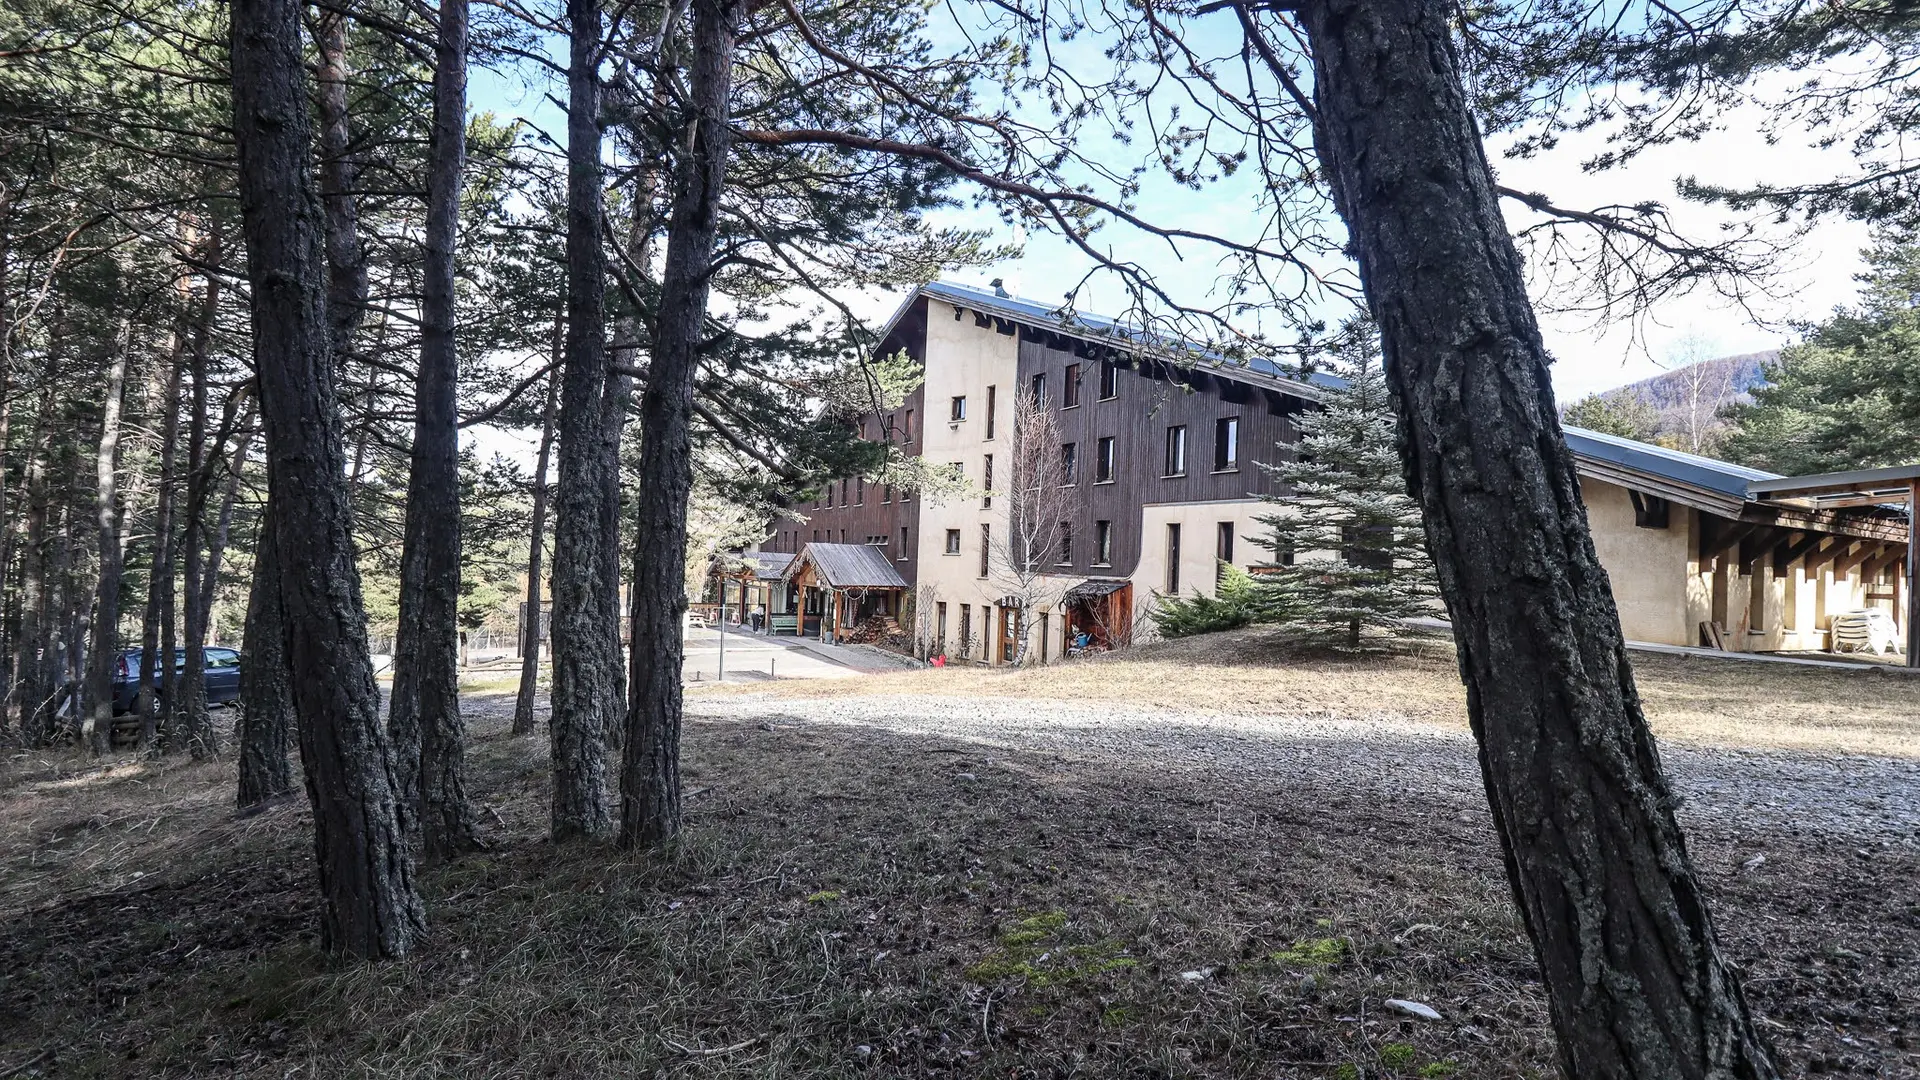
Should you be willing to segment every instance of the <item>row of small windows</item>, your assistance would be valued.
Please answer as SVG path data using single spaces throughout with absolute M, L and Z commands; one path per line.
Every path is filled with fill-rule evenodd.
M 866 480 L 862 478 L 841 479 L 837 485 L 829 482 L 821 499 L 814 500 L 813 509 L 833 508 L 837 505 L 844 506 L 864 506 L 866 497 Z M 895 485 L 887 484 L 882 487 L 880 501 L 883 505 L 896 502 L 896 493 L 899 502 L 908 502 L 912 497 L 910 491 L 896 491 Z M 836 503 L 836 488 L 838 492 L 838 503 Z
M 1071 409 L 1081 405 L 1081 364 L 1074 363 L 1065 367 L 1060 408 Z M 1111 400 L 1117 397 L 1119 367 L 1111 362 L 1101 361 L 1098 400 Z M 997 417 L 997 387 L 989 385 L 986 389 L 985 438 L 994 439 Z M 1045 405 L 1048 400 L 1048 376 L 1044 371 L 1032 375 L 1031 398 L 1035 405 Z M 949 421 L 952 425 L 964 422 L 968 416 L 968 399 L 966 395 L 955 395 L 950 398 Z
M 1223 417 L 1215 421 L 1212 471 L 1219 472 L 1238 471 L 1239 417 Z M 1187 425 L 1174 425 L 1166 429 L 1163 478 L 1184 477 L 1187 473 Z M 1094 483 L 1099 484 L 1114 482 L 1116 437 L 1104 436 L 1096 440 Z M 1061 443 L 1061 483 L 1068 485 L 1077 484 L 1079 477 L 1078 443 Z M 994 486 L 994 456 L 984 454 L 982 471 L 983 509 L 991 509 Z M 956 480 L 964 475 L 964 463 L 951 461 L 949 468 Z
M 1093 558 L 1090 565 L 1097 566 L 1110 565 L 1112 560 L 1113 530 L 1111 520 L 1095 521 Z M 1056 561 L 1063 566 L 1074 563 L 1074 534 L 1071 522 L 1059 522 Z M 979 577 L 988 577 L 991 569 L 992 541 L 991 525 L 982 523 L 980 527 L 979 542 Z M 945 533 L 944 554 L 955 556 L 962 555 L 963 538 L 961 528 L 948 528 Z

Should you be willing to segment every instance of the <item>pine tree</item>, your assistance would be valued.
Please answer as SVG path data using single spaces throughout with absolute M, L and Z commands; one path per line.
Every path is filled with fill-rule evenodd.
M 1262 497 L 1279 509 L 1258 519 L 1272 531 L 1260 541 L 1273 550 L 1280 568 L 1258 579 L 1254 602 L 1269 615 L 1319 643 L 1346 650 L 1362 648 L 1369 627 L 1390 638 L 1405 632 L 1405 619 L 1430 612 L 1437 594 L 1433 568 L 1425 549 L 1419 508 L 1406 493 L 1395 437 L 1393 411 L 1381 367 L 1377 332 L 1370 324 L 1350 323 L 1340 352 L 1346 383 L 1329 391 L 1321 407 L 1298 418 L 1300 436 L 1292 459 L 1260 466 L 1292 494 Z

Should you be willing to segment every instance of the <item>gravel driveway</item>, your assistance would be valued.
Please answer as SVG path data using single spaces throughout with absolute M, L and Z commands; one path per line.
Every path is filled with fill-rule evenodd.
M 1029 698 L 969 698 L 905 695 L 803 698 L 752 695 L 728 698 L 689 698 L 690 713 L 711 719 L 871 727 L 906 735 L 959 740 L 1072 763 L 1190 774 L 1197 784 L 1233 788 L 1281 783 L 1377 793 L 1385 801 L 1408 796 L 1457 805 L 1461 813 L 1484 814 L 1485 804 L 1474 746 L 1469 734 L 1395 717 L 1236 716 L 1202 712 L 1153 711 Z M 1723 749 L 1678 743 L 1662 747 L 1663 760 L 1684 801 L 1681 817 L 1687 827 L 1733 837 L 1752 832 L 1787 834 L 1814 841 L 1869 841 L 1920 846 L 1920 763 L 1897 758 Z

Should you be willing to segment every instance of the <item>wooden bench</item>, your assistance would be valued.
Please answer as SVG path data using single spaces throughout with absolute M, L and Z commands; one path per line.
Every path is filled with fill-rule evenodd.
M 770 632 L 794 634 L 798 629 L 798 617 L 794 615 L 787 615 L 775 614 L 770 616 L 769 623 Z

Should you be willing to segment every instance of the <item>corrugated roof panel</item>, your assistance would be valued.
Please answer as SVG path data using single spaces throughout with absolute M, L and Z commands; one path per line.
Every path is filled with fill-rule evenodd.
M 811 561 L 822 579 L 832 588 L 907 588 L 906 584 L 879 545 L 810 543 L 802 551 L 789 571 L 789 576 L 802 562 Z
M 1745 500 L 1750 481 L 1777 479 L 1780 475 L 1638 441 L 1568 426 L 1563 429 L 1568 446 L 1576 453 Z

